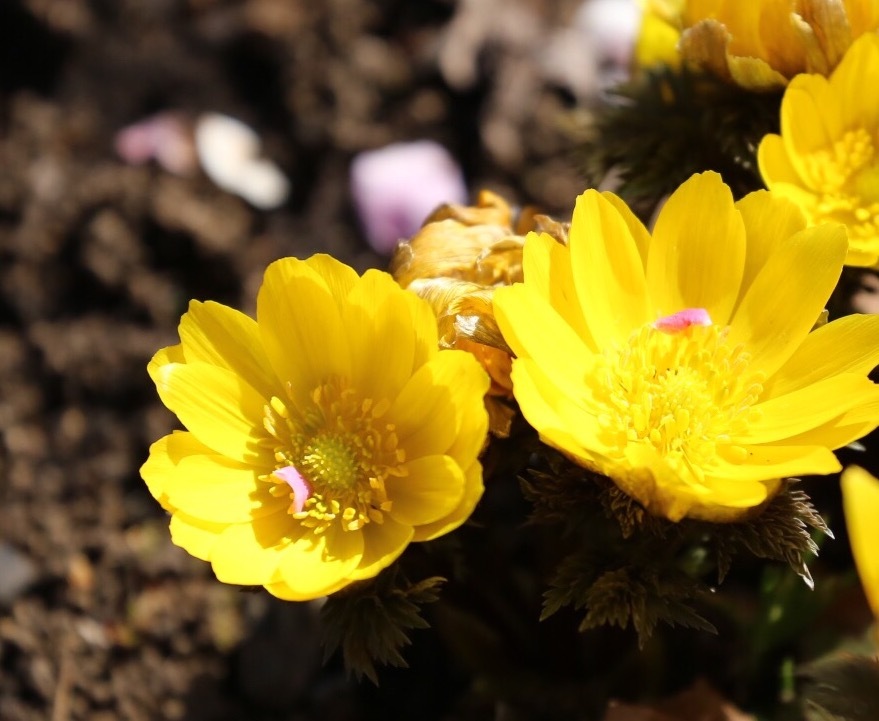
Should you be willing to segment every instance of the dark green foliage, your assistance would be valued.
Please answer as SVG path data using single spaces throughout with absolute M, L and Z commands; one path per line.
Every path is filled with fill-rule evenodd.
M 436 602 L 439 597 L 439 587 L 446 579 L 432 576 L 414 584 L 407 581 L 396 566 L 391 566 L 374 579 L 355 584 L 330 596 L 321 610 L 321 621 L 326 659 L 340 648 L 345 667 L 359 679 L 365 676 L 377 685 L 376 664 L 407 668 L 407 664 L 400 650 L 411 643 L 407 631 L 428 628 L 429 624 L 421 616 L 421 605 Z
M 810 665 L 801 674 L 806 678 L 802 697 L 808 721 L 876 721 L 879 717 L 879 660 L 864 656 L 844 655 L 825 659 Z
M 700 595 L 702 591 L 696 583 L 681 574 L 664 577 L 654 569 L 629 567 L 597 572 L 594 559 L 572 554 L 559 565 L 546 593 L 542 619 L 547 618 L 564 606 L 571 606 L 576 609 L 586 608 L 586 614 L 579 626 L 581 632 L 604 624 L 626 629 L 630 622 L 637 633 L 640 646 L 651 636 L 657 624 L 662 622 L 672 626 L 682 626 L 715 633 L 715 627 L 685 602 Z
M 588 185 L 597 187 L 611 170 L 620 178 L 618 194 L 638 209 L 648 214 L 656 203 L 694 173 L 709 170 L 719 171 L 737 198 L 762 186 L 754 155 L 760 140 L 767 133 L 778 132 L 781 94 L 749 92 L 711 77 L 687 72 L 677 73 L 665 68 L 646 72 L 631 82 L 616 89 L 607 104 L 596 110 L 581 154 L 582 166 Z
M 755 517 L 747 521 L 706 528 L 706 532 L 711 532 L 713 548 L 716 554 L 718 581 L 722 583 L 731 565 L 733 556 L 744 551 L 758 557 L 787 563 L 809 586 L 813 585 L 811 575 L 806 565 L 806 556 L 817 555 L 818 547 L 812 537 L 812 531 L 819 531 L 832 538 L 833 535 L 804 492 L 794 488 L 795 481 L 790 480 L 764 509 Z
M 712 590 L 713 575 L 722 582 L 737 554 L 784 562 L 812 586 L 805 559 L 819 550 L 811 534 L 814 530 L 832 535 L 806 495 L 788 480 L 773 499 L 750 519 L 736 523 L 711 523 L 686 519 L 676 523 L 653 515 L 621 491 L 610 479 L 576 466 L 557 453 L 545 451 L 545 465 L 522 479 L 523 494 L 533 505 L 530 523 L 553 528 L 559 555 L 545 592 L 542 618 L 547 618 L 565 606 L 585 611 L 580 631 L 607 624 L 625 628 L 632 624 L 642 645 L 660 622 L 713 632 L 714 626 L 694 610 L 693 604 L 701 603 Z

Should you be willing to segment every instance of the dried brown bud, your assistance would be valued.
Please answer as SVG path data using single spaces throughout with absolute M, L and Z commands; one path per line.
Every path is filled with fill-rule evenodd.
M 431 214 L 415 237 L 398 245 L 389 269 L 400 285 L 409 289 L 428 301 L 437 316 L 441 348 L 467 350 L 477 357 L 491 377 L 492 383 L 486 402 L 489 411 L 491 430 L 497 436 L 508 436 L 513 411 L 506 401 L 512 397 L 510 352 L 495 321 L 491 300 L 495 288 L 523 280 L 522 260 L 525 234 L 531 231 L 548 233 L 563 243 L 567 240 L 567 226 L 527 208 L 516 214 L 504 198 L 484 189 L 479 193 L 476 206 L 442 205 Z

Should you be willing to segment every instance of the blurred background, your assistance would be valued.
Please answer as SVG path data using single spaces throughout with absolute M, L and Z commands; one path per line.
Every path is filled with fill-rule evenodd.
M 638 16 L 632 0 L 9 0 L 0 0 L 0 640 L 0 721 L 184 719 L 188 721 L 401 718 L 467 718 L 518 718 L 470 688 L 467 674 L 444 661 L 442 647 L 427 631 L 416 634 L 408 672 L 388 672 L 379 688 L 350 682 L 334 658 L 323 666 L 312 604 L 287 604 L 216 583 L 207 566 L 170 544 L 166 518 L 137 475 L 150 443 L 177 426 L 159 402 L 144 368 L 155 349 L 176 342 L 176 325 L 190 298 L 217 300 L 251 312 L 264 267 L 277 257 L 328 252 L 359 269 L 385 266 L 396 241 L 412 232 L 439 201 L 464 202 L 483 187 L 566 218 L 582 185 L 575 152 L 591 106 L 624 71 Z

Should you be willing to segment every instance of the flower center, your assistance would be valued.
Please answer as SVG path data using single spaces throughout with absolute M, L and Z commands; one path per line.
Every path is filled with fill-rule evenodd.
M 829 148 L 816 151 L 807 156 L 805 160 L 819 198 L 815 211 L 815 220 L 834 221 L 846 224 L 853 236 L 863 238 L 875 237 L 879 232 L 879 159 L 873 138 L 866 129 L 859 128 L 847 132 Z
M 727 342 L 728 328 L 719 328 L 709 322 L 680 323 L 680 313 L 643 327 L 631 335 L 625 345 L 605 352 L 602 373 L 596 374 L 595 397 L 607 409 L 600 421 L 607 443 L 622 456 L 628 443 L 649 443 L 683 476 L 700 482 L 722 445 L 726 459 L 742 458 L 745 450 L 731 445 L 730 436 L 745 428 L 752 413 L 751 408 L 762 392 L 761 378 L 749 369 L 750 357 L 741 345 L 733 347 Z M 708 316 L 693 312 L 701 309 L 689 309 L 686 316 L 704 321 Z
M 359 530 L 369 522 L 383 523 L 383 514 L 392 508 L 384 486 L 388 476 L 406 476 L 405 453 L 399 446 L 394 425 L 383 419 L 391 405 L 387 399 L 378 402 L 361 396 L 342 379 L 330 378 L 316 388 L 305 399 L 292 399 L 289 384 L 286 401 L 274 396 L 265 408 L 264 424 L 275 444 L 276 470 L 262 478 L 275 484 L 271 491 L 276 495 L 290 495 L 290 514 L 317 534 L 336 524 L 349 531 Z

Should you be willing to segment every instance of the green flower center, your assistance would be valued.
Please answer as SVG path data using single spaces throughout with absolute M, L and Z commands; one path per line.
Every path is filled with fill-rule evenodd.
M 384 486 L 388 476 L 406 476 L 405 453 L 399 446 L 395 426 L 384 418 L 391 406 L 386 399 L 378 402 L 361 396 L 342 379 L 331 378 L 318 386 L 305 398 L 292 398 L 289 385 L 286 401 L 274 396 L 265 408 L 264 424 L 275 443 L 276 469 L 262 478 L 275 484 L 271 491 L 276 495 L 289 495 L 292 501 L 289 512 L 305 526 L 320 534 L 335 523 L 350 531 L 357 531 L 369 522 L 382 523 L 384 513 L 392 508 Z
M 342 493 L 348 491 L 358 478 L 360 457 L 356 450 L 351 447 L 344 437 L 338 433 L 320 432 L 305 445 L 298 467 L 304 477 L 310 479 L 320 479 L 321 486 L 327 491 Z
M 650 444 L 677 470 L 699 482 L 704 479 L 704 471 L 718 455 L 718 447 L 723 446 L 726 459 L 742 458 L 746 450 L 730 444 L 730 436 L 745 428 L 753 412 L 751 407 L 763 392 L 759 377 L 749 370 L 750 357 L 741 345 L 732 347 L 727 343 L 728 329 L 710 325 L 689 325 L 670 332 L 648 325 L 635 332 L 623 346 L 607 351 L 593 387 L 595 398 L 605 409 L 599 420 L 607 443 L 622 456 L 629 443 Z

